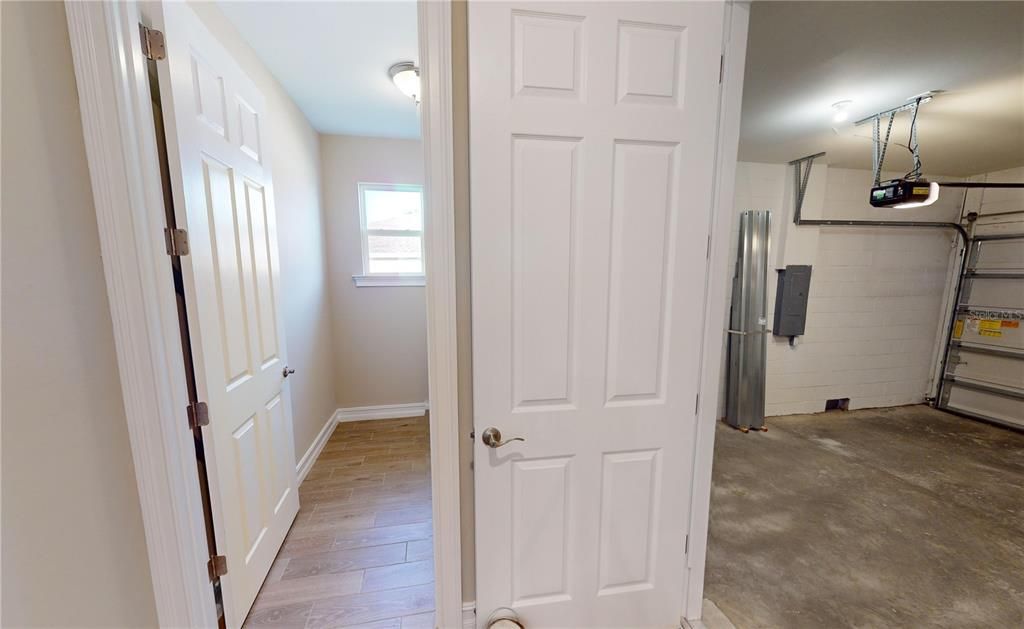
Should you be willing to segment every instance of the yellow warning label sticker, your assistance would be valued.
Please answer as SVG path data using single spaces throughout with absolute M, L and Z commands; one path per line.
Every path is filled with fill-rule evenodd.
M 953 339 L 960 339 L 962 336 L 964 328 L 964 322 L 962 319 L 958 319 L 955 323 L 953 334 Z
M 912 194 L 917 195 L 928 195 L 930 191 L 929 187 L 914 187 L 912 190 Z
M 994 319 L 984 319 L 979 322 L 979 333 L 981 336 L 992 337 L 1001 337 L 1002 333 L 1002 320 Z

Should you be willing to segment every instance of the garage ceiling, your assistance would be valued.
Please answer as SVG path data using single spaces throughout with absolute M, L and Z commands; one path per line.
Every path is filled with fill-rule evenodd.
M 871 169 L 871 125 L 852 126 L 854 120 L 903 104 L 907 98 L 932 89 L 946 92 L 921 108 L 918 120 L 919 141 L 925 173 L 966 176 L 1024 165 L 1024 2 L 754 2 L 752 6 L 744 90 L 740 148 L 740 160 L 779 163 L 826 150 L 828 163 L 844 167 Z M 886 157 L 886 169 L 910 169 L 909 151 L 898 146 Z M 831 104 L 851 99 L 849 123 L 834 124 Z M 898 115 L 892 138 L 906 144 L 909 114 Z

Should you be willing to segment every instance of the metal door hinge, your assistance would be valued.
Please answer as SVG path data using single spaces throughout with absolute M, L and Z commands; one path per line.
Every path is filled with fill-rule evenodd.
M 698 393 L 695 400 L 695 412 L 696 414 L 699 410 L 699 396 L 700 394 Z
M 163 60 L 166 56 L 166 51 L 164 34 L 159 30 L 148 28 L 140 23 L 140 37 L 143 55 L 148 59 L 155 60 Z
M 192 430 L 198 427 L 208 426 L 210 422 L 209 417 L 208 405 L 204 402 L 196 402 L 188 405 L 188 415 L 189 425 Z
M 724 54 L 720 56 L 720 66 L 719 83 L 722 84 L 724 76 Z
M 189 242 L 187 230 L 179 229 L 165 228 L 165 238 L 167 254 L 173 256 L 184 256 L 189 254 Z
M 227 574 L 228 572 L 226 556 L 222 555 L 217 555 L 210 558 L 208 562 L 208 569 L 211 581 Z

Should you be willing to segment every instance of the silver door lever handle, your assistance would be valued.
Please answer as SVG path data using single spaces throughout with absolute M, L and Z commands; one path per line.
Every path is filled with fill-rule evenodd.
M 525 441 L 525 439 L 521 437 L 514 437 L 503 441 L 500 430 L 494 427 L 487 427 L 482 434 L 482 440 L 485 445 L 491 448 L 498 448 L 508 444 L 514 441 Z
M 290 368 L 287 366 L 285 366 L 282 371 L 282 374 L 284 378 L 286 378 L 290 375 L 295 373 L 295 369 L 294 368 Z

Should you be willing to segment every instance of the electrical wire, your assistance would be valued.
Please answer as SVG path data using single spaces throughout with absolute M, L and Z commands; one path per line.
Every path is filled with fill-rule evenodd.
M 918 98 L 915 102 L 911 121 L 907 148 L 910 150 L 913 158 L 913 168 L 902 177 L 909 181 L 916 181 L 920 179 L 922 172 L 922 166 L 919 153 L 919 147 L 916 130 L 916 122 L 922 98 Z

